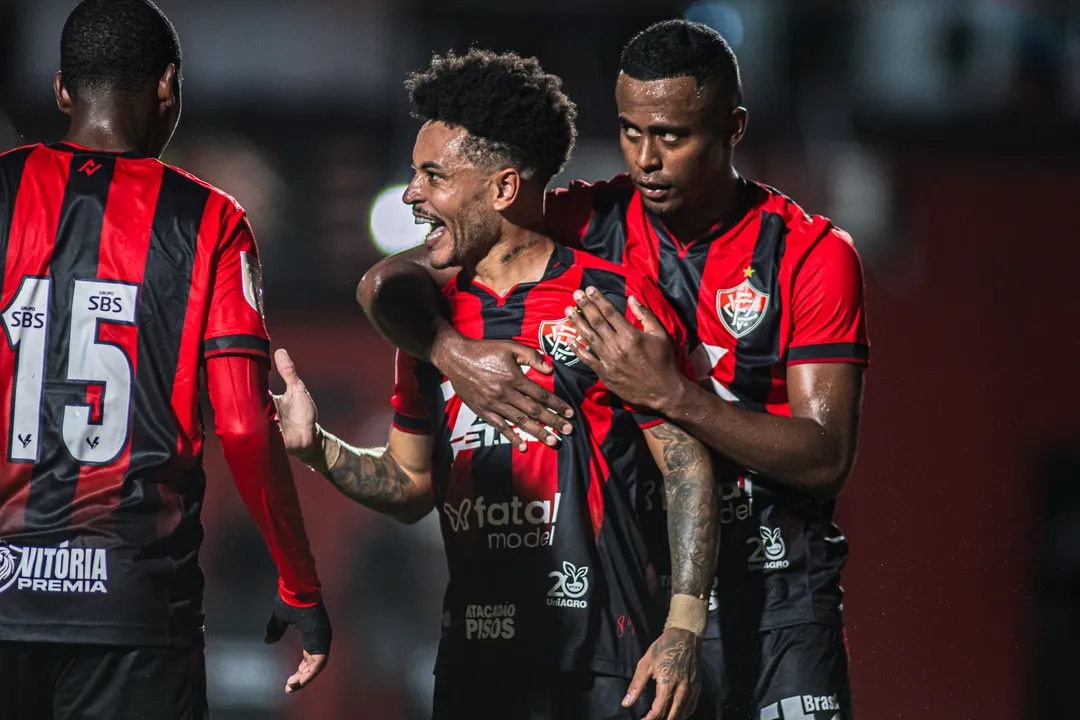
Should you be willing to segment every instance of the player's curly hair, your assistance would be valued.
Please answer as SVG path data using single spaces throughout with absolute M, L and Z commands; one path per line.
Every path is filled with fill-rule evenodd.
M 576 137 L 576 106 L 563 91 L 561 78 L 545 72 L 536 58 L 523 58 L 511 52 L 498 54 L 488 50 L 472 49 L 463 55 L 434 56 L 428 69 L 411 74 L 405 82 L 415 117 L 462 127 L 471 135 L 464 144 L 467 157 L 475 164 L 505 163 L 521 172 L 524 177 L 535 177 L 545 184 L 561 171 L 569 157 Z
M 731 99 L 735 107 L 742 102 L 741 80 L 736 55 L 720 33 L 704 24 L 678 19 L 655 23 L 631 38 L 621 53 L 620 70 L 628 76 L 637 80 L 648 81 L 693 76 L 699 88 L 715 81 L 722 88 L 723 96 Z
M 78 95 L 102 91 L 117 91 L 129 96 L 136 94 L 149 82 L 159 80 L 169 63 L 175 64 L 179 82 L 182 54 L 179 39 L 174 26 L 157 6 L 149 0 L 84 0 L 72 10 L 65 23 L 61 37 L 61 69 L 65 85 L 70 93 Z

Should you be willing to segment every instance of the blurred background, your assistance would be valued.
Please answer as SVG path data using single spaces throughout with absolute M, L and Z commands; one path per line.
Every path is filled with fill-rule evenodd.
M 418 122 L 409 117 L 401 80 L 435 53 L 475 45 L 539 56 L 545 68 L 562 76 L 580 111 L 580 139 L 572 165 L 553 184 L 606 178 L 621 171 L 613 90 L 621 45 L 653 21 L 683 15 L 722 31 L 739 55 L 751 122 L 736 159 L 742 173 L 780 188 L 810 212 L 829 216 L 853 235 L 866 269 L 872 351 L 858 465 L 840 501 L 839 520 L 850 541 L 846 609 L 856 710 L 862 719 L 1075 718 L 1080 636 L 1080 292 L 1073 274 L 1080 265 L 1080 5 L 1074 0 L 704 0 L 690 4 L 660 0 L 157 0 L 178 28 L 184 49 L 184 114 L 165 159 L 227 190 L 248 209 L 262 250 L 270 336 L 291 351 L 328 427 L 360 446 L 384 444 L 391 415 L 392 351 L 367 323 L 353 300 L 354 285 L 373 262 L 420 239 L 399 199 Z M 445 568 L 436 522 L 404 528 L 342 500 L 322 479 L 297 466 L 297 480 L 335 627 L 335 655 L 324 677 L 296 697 L 280 691 L 300 652 L 295 637 L 270 650 L 260 642 L 276 579 L 273 567 L 240 502 L 214 440 L 207 446 L 206 567 L 211 699 L 218 720 L 335 718 L 420 719 L 428 716 Z M 0 0 L 0 149 L 61 138 L 65 125 L 52 100 L 51 79 L 59 63 L 59 32 L 75 0 Z

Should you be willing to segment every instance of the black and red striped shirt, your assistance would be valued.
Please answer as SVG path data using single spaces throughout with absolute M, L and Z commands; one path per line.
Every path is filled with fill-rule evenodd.
M 668 231 L 661 218 L 648 213 L 628 177 L 622 174 L 609 182 L 580 184 L 549 193 L 545 212 L 557 240 L 641 272 L 654 279 L 687 328 L 688 349 L 698 382 L 728 401 L 748 410 L 791 416 L 785 368 L 793 364 L 840 362 L 866 365 L 868 353 L 861 263 L 850 237 L 824 217 L 810 215 L 773 188 L 744 180 L 738 203 L 729 217 L 698 238 L 679 240 Z M 839 572 L 847 557 L 847 542 L 832 521 L 833 506 L 736 468 L 724 480 L 718 590 L 712 607 L 730 607 L 738 621 L 760 616 L 762 629 L 806 622 L 840 622 Z M 730 466 L 719 458 L 716 467 Z
M 527 374 L 574 408 L 573 432 L 554 449 L 526 435 L 528 450 L 522 454 L 460 401 L 441 372 L 400 353 L 394 399 L 395 425 L 401 431 L 435 435 L 433 476 L 450 574 L 444 605 L 444 626 L 436 672 L 521 672 L 525 669 L 588 671 L 629 677 L 658 628 L 653 598 L 646 581 L 647 555 L 634 506 L 643 480 L 655 471 L 641 429 L 664 422 L 654 415 L 635 412 L 609 391 L 566 345 L 576 334 L 565 313 L 575 290 L 595 285 L 635 324 L 626 299 L 633 295 L 654 312 L 680 347 L 684 329 L 653 283 L 638 273 L 560 246 L 555 249 L 539 282 L 517 285 L 500 298 L 463 272 L 444 289 L 453 325 L 469 338 L 511 339 L 542 352 L 555 369 L 553 375 Z
M 262 315 L 258 252 L 245 214 L 231 197 L 177 169 L 131 153 L 106 153 L 63 143 L 20 148 L 0 156 L 0 314 L 6 340 L 0 343 L 0 443 L 0 640 L 85 642 L 115 644 L 186 644 L 201 633 L 202 574 L 196 561 L 203 534 L 200 518 L 205 486 L 199 376 L 204 367 L 223 447 L 238 486 L 281 568 L 283 597 L 299 605 L 314 603 L 320 590 L 268 389 L 269 342 Z

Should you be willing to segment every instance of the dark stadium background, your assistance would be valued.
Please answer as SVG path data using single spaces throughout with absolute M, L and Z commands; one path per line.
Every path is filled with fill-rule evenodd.
M 751 124 L 736 161 L 744 173 L 780 188 L 809 210 L 830 216 L 853 234 L 866 268 L 872 349 L 859 462 L 840 503 L 840 521 L 851 542 L 846 609 L 857 713 L 862 719 L 1072 718 L 1080 636 L 1080 380 L 1080 290 L 1074 276 L 1080 264 L 1080 6 L 1073 0 L 890 0 L 855 2 L 728 0 L 687 5 L 657 0 L 278 0 L 159 0 L 180 31 L 185 53 L 184 117 L 166 158 L 231 192 L 249 210 L 263 253 L 269 328 L 275 344 L 291 350 L 328 426 L 357 444 L 382 444 L 390 418 L 391 350 L 369 327 L 352 299 L 355 282 L 381 254 L 375 243 L 403 242 L 397 201 L 382 206 L 372 232 L 372 204 L 382 191 L 406 181 L 415 123 L 408 115 L 400 80 L 436 51 L 479 45 L 534 54 L 562 77 L 581 111 L 581 137 L 572 167 L 556 181 L 605 178 L 620 169 L 612 89 L 621 43 L 652 21 L 687 12 L 724 32 L 741 59 Z M 323 480 L 297 466 L 297 480 L 337 633 L 330 669 L 313 687 L 286 699 L 280 688 L 299 652 L 295 639 L 270 651 L 260 643 L 274 582 L 274 570 L 231 484 L 215 441 L 209 442 L 205 548 L 211 697 L 217 719 L 425 718 L 445 571 L 435 522 L 403 528 L 343 501 Z M 0 149 L 59 138 L 64 128 L 50 91 L 62 24 L 75 0 L 0 0 Z

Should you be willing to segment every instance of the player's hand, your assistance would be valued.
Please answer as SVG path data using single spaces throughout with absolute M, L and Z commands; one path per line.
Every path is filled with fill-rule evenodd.
M 571 308 L 566 309 L 587 350 L 574 340 L 569 344 L 579 359 L 595 371 L 608 389 L 628 403 L 658 411 L 663 402 L 674 394 L 673 385 L 681 376 L 668 334 L 658 319 L 633 296 L 628 301 L 630 309 L 642 324 L 643 331 L 637 329 L 593 286 L 584 291 L 577 290 L 574 294 L 578 312 Z
M 297 373 L 293 362 L 285 349 L 278 349 L 274 356 L 277 369 L 285 383 L 286 388 L 283 394 L 273 396 L 284 441 L 288 452 L 306 462 L 315 458 L 322 459 L 322 450 L 317 427 L 317 407 Z
M 701 639 L 689 631 L 669 627 L 652 645 L 638 664 L 627 694 L 622 703 L 624 707 L 631 707 L 646 688 L 650 679 L 654 680 L 656 688 L 654 703 L 643 720 L 681 720 L 689 717 L 696 708 L 701 688 L 698 665 Z
M 306 608 L 291 606 L 278 595 L 276 599 L 272 614 L 266 628 L 264 641 L 268 644 L 277 643 L 291 624 L 296 628 L 300 635 L 303 648 L 303 658 L 296 672 L 287 679 L 285 693 L 293 693 L 308 685 L 324 668 L 328 661 L 332 638 L 332 628 L 327 612 L 321 602 Z
M 553 447 L 559 442 L 556 434 L 547 430 L 545 426 L 565 435 L 573 431 L 566 419 L 572 416 L 572 411 L 566 403 L 552 393 L 526 377 L 521 366 L 527 366 L 547 375 L 554 371 L 538 351 L 508 340 L 472 340 L 459 336 L 440 342 L 432 352 L 432 360 L 447 378 L 462 401 L 482 419 L 498 431 L 518 449 L 524 452 L 528 448 L 525 441 L 514 429 L 512 425 Z

